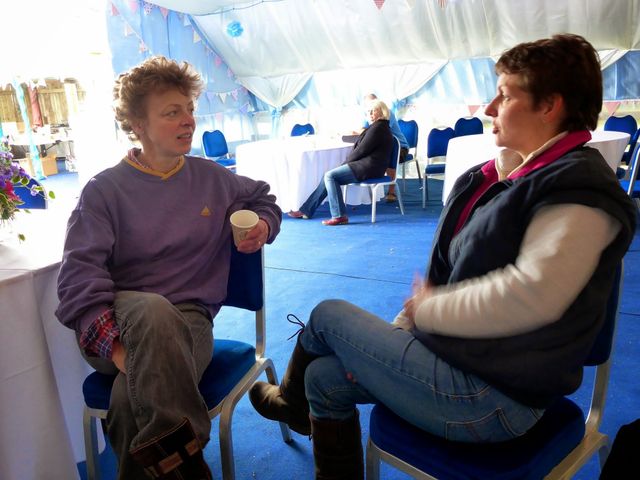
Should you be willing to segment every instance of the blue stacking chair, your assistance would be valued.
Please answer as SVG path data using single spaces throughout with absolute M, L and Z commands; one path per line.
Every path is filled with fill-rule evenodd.
M 442 128 L 434 127 L 429 133 L 427 141 L 427 163 L 424 174 L 422 186 L 422 208 L 426 208 L 426 201 L 428 198 L 428 175 L 444 174 L 446 165 L 444 162 L 436 163 L 432 163 L 432 159 L 440 157 L 446 157 L 449 140 L 455 136 L 454 130 L 450 127 Z
M 225 136 L 220 130 L 204 131 L 202 141 L 204 150 L 206 157 L 212 159 L 217 163 L 229 169 L 236 169 L 236 162 L 234 158 L 232 158 L 229 152 Z
M 292 129 L 290 136 L 296 136 L 313 135 L 315 132 L 314 127 L 310 124 L 308 123 L 303 125 L 299 124 L 295 124 Z
M 396 181 L 397 177 L 392 179 L 390 176 L 386 175 L 382 177 L 369 179 L 363 181 L 350 184 L 362 187 L 366 187 L 370 189 L 371 203 L 372 208 L 371 215 L 371 222 L 375 224 L 376 216 L 377 194 L 378 188 L 383 187 L 386 185 L 396 185 Z M 389 163 L 389 168 L 397 169 L 400 151 L 400 144 L 397 138 L 393 137 L 391 157 Z M 396 193 L 402 216 L 404 214 L 404 208 L 401 193 L 399 188 L 396 188 Z M 345 186 L 344 191 L 344 202 L 347 203 L 347 194 L 348 186 Z
M 510 441 L 492 444 L 474 444 L 448 441 L 440 437 L 432 435 L 408 423 L 380 404 L 373 407 L 370 419 L 370 434 L 367 447 L 367 480 L 377 480 L 379 476 L 379 462 L 383 460 L 417 479 L 478 480 L 510 480 L 569 479 L 598 451 L 600 466 L 604 465 L 609 451 L 609 437 L 599 431 L 605 404 L 611 359 L 610 357 L 617 318 L 623 274 L 622 261 L 616 271 L 612 289 L 606 307 L 604 324 L 588 357 L 584 362 L 584 366 L 595 366 L 595 383 L 592 390 L 589 413 L 586 422 L 581 408 L 568 398 L 562 398 L 546 410 L 543 416 L 531 430 L 521 437 Z
M 454 132 L 456 137 L 466 135 L 483 134 L 483 126 L 482 122 L 479 118 L 475 117 L 460 117 L 454 125 Z
M 621 186 L 634 201 L 640 211 L 640 187 L 637 183 L 638 170 L 640 165 L 639 159 L 640 155 L 640 142 L 635 146 L 629 167 L 630 174 L 628 180 L 620 180 Z
M 270 384 L 278 385 L 277 376 L 272 360 L 264 356 L 266 323 L 264 300 L 264 266 L 262 250 L 249 255 L 240 253 L 232 244 L 231 267 L 229 276 L 227 297 L 223 304 L 229 306 L 255 311 L 256 337 L 255 345 L 229 339 L 215 339 L 212 359 L 199 384 L 200 392 L 209 410 L 210 419 L 220 414 L 219 429 L 219 439 L 221 454 L 223 480 L 234 480 L 235 476 L 231 423 L 233 412 L 236 404 L 260 376 L 265 371 Z M 87 459 L 87 476 L 89 480 L 99 479 L 96 419 L 106 419 L 108 411 L 112 385 L 115 376 L 92 372 L 83 382 L 83 392 L 85 403 L 83 418 L 85 446 Z M 290 431 L 286 424 L 280 423 L 283 440 L 287 443 L 291 441 Z
M 401 161 L 402 169 L 403 188 L 406 188 L 405 177 L 405 164 L 414 160 L 419 180 L 420 182 L 422 179 L 420 168 L 417 156 L 417 147 L 419 135 L 419 128 L 417 122 L 413 120 L 406 121 L 401 119 L 397 121 L 400 128 L 407 141 L 409 151 L 403 163 Z
M 30 178 L 28 183 L 24 186 L 20 185 L 14 185 L 14 191 L 16 194 L 24 203 L 18 206 L 19 209 L 44 209 L 48 208 L 48 201 L 46 192 L 43 190 L 35 195 L 31 195 L 31 188 L 35 186 L 42 187 L 41 183 L 34 178 Z
M 630 115 L 619 117 L 611 115 L 605 122 L 603 129 L 606 131 L 615 131 L 630 134 L 630 139 L 628 145 L 623 154 L 621 160 L 621 164 L 625 164 L 629 165 L 635 146 L 638 140 L 638 135 L 640 134 L 640 130 L 634 117 Z M 618 167 L 616 173 L 619 179 L 624 178 L 626 171 L 622 168 Z

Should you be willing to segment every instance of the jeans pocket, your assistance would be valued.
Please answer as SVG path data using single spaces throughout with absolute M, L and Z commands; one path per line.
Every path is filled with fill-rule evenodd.
M 462 442 L 478 443 L 487 442 L 497 442 L 511 439 L 523 433 L 513 431 L 506 418 L 502 409 L 498 408 L 492 412 L 478 419 L 459 422 L 447 421 L 445 425 L 445 436 L 447 440 Z

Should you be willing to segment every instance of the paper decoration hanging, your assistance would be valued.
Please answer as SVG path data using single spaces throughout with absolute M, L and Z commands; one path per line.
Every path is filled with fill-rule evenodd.
M 139 3 L 138 5 L 138 0 L 129 0 L 129 7 L 132 12 L 135 13 L 138 11 Z
M 160 11 L 164 19 L 165 17 L 165 20 L 168 16 L 169 11 L 168 9 L 164 7 L 160 7 Z
M 236 89 L 231 91 L 231 94 L 235 101 L 237 101 L 238 97 L 238 89 Z
M 125 21 L 124 26 L 124 36 L 127 37 L 135 33 L 131 26 L 127 23 Z
M 147 15 L 151 14 L 153 9 L 154 5 L 150 3 L 145 1 L 144 3 L 143 1 L 143 10 L 145 14 L 146 15 Z
M 475 112 L 480 108 L 480 105 L 468 105 L 468 109 L 469 109 L 470 116 L 474 116 Z
M 383 6 L 385 2 L 385 0 L 374 0 L 374 2 L 378 9 L 380 10 Z
M 119 12 L 115 5 L 112 3 L 110 3 L 110 10 L 111 16 L 118 16 L 119 14 Z
M 608 102 L 604 102 L 605 107 L 610 115 L 611 115 L 617 110 L 620 105 L 621 102 L 617 101 L 610 101 Z
M 193 33 L 193 43 L 197 43 L 201 41 L 201 38 L 198 33 L 194 30 Z
M 221 58 L 217 55 L 215 55 L 214 58 L 214 62 L 216 67 L 221 67 L 219 66 L 223 63 L 222 62 Z

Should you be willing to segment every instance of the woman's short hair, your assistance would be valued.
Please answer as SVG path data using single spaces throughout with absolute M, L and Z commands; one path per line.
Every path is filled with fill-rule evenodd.
M 202 91 L 203 87 L 200 75 L 186 62 L 179 63 L 163 56 L 155 56 L 147 59 L 139 65 L 120 75 L 117 79 L 113 90 L 115 115 L 120 127 L 128 136 L 132 140 L 136 140 L 137 136 L 133 130 L 131 123 L 132 119 L 143 119 L 146 115 L 146 98 L 151 93 L 160 93 L 177 88 L 183 95 L 196 99 Z
M 371 100 L 368 104 L 368 108 L 371 110 L 379 110 L 382 119 L 389 120 L 390 116 L 390 111 L 386 104 L 382 100 L 377 99 Z
M 602 108 L 603 87 L 601 69 L 598 54 L 591 44 L 581 36 L 573 34 L 558 34 L 550 38 L 519 44 L 503 53 L 495 67 L 497 75 L 502 73 L 519 75 L 522 83 L 520 87 L 532 95 L 535 107 L 556 93 L 563 97 L 566 114 L 563 126 L 565 130 L 573 131 L 586 129 L 595 130 Z

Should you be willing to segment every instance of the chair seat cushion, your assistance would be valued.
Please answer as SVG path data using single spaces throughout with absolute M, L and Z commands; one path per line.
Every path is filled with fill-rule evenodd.
M 214 350 L 211 362 L 205 371 L 199 385 L 200 391 L 209 409 L 215 407 L 233 388 L 237 383 L 255 364 L 255 348 L 250 344 L 234 340 L 216 339 L 214 343 Z M 86 406 L 95 409 L 108 410 L 112 386 L 115 376 L 102 374 L 98 372 L 92 372 L 83 383 L 83 393 Z
M 215 160 L 215 162 L 225 167 L 232 167 L 236 165 L 236 163 L 235 159 L 221 158 L 219 158 Z
M 445 169 L 446 165 L 445 163 L 433 163 L 435 164 L 430 164 L 426 166 L 425 171 L 425 173 L 429 175 L 432 174 L 441 174 L 445 173 Z
M 370 179 L 359 181 L 358 184 L 363 185 L 371 185 L 379 183 L 392 182 L 393 180 L 390 176 L 384 175 L 386 176 Z
M 401 158 L 399 161 L 401 163 L 406 163 L 406 162 L 414 160 L 414 158 L 413 154 L 409 153 L 408 152 L 404 159 Z
M 371 412 L 370 423 L 370 438 L 379 448 L 433 476 L 450 480 L 489 479 L 495 480 L 514 479 L 541 479 L 581 442 L 585 431 L 584 416 L 582 410 L 570 400 L 563 398 L 548 409 L 538 423 L 524 436 L 510 441 L 491 444 L 473 444 L 448 441 L 440 437 L 430 434 L 406 422 L 382 405 L 376 405 Z

